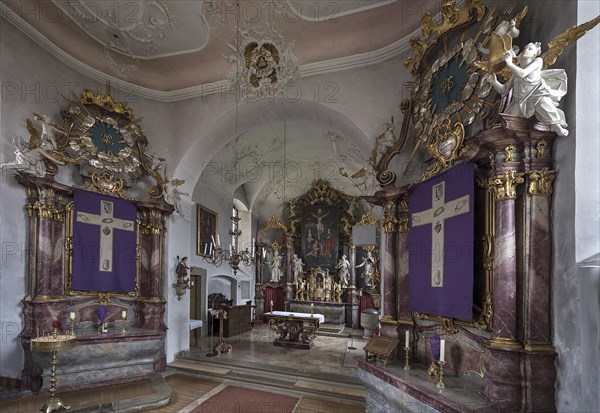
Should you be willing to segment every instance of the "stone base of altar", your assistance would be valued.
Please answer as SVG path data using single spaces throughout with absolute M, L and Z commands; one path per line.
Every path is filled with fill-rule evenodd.
M 280 347 L 284 347 L 288 348 L 305 350 L 309 350 L 314 346 L 314 342 L 305 343 L 301 342 L 297 342 L 285 340 L 276 339 L 273 341 L 273 345 Z
M 355 357 L 358 363 L 357 373 L 367 390 L 366 411 L 371 412 L 444 412 L 458 413 L 467 412 L 483 412 L 490 413 L 502 411 L 488 402 L 483 395 L 483 386 L 458 377 L 444 375 L 445 388 L 439 389 L 436 385 L 439 378 L 430 376 L 425 366 L 418 365 L 411 365 L 410 370 L 404 370 L 403 364 L 398 363 L 385 367 L 377 363 L 367 362 L 364 357 Z
M 86 330 L 78 332 L 76 348 L 57 352 L 57 388 L 63 390 L 72 390 L 89 388 L 94 386 L 116 384 L 153 376 L 158 372 L 164 371 L 166 367 L 166 358 L 164 350 L 165 342 L 164 332 L 160 331 L 138 329 L 124 334 L 115 331 L 107 334 L 99 334 L 95 331 Z M 22 374 L 28 385 L 28 389 L 34 391 L 48 388 L 50 384 L 50 353 L 33 352 L 29 350 L 28 340 L 24 340 L 23 345 L 25 349 L 25 366 Z
M 317 301 L 305 301 L 291 300 L 288 305 L 289 305 L 288 311 L 294 313 L 311 313 L 311 309 L 314 314 L 321 314 L 325 316 L 325 323 L 342 324 L 347 324 L 346 319 L 346 303 L 340 303 Z M 312 303 L 313 307 L 310 307 Z

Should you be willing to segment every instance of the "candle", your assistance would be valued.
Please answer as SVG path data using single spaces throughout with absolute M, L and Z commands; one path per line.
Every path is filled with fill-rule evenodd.
M 445 360 L 445 340 L 441 339 L 443 340 L 440 340 L 440 362 L 444 362 Z
M 121 313 L 122 319 L 126 319 L 127 317 L 127 311 L 125 310 L 124 309 Z
M 213 235 L 211 235 L 212 244 L 215 244 L 215 240 Z
M 218 233 L 217 236 L 217 243 L 220 247 L 220 238 Z
M 409 346 L 409 333 L 408 329 L 405 333 L 405 348 L 408 348 Z
M 70 321 L 71 320 L 75 320 L 75 312 L 71 311 L 69 314 Z
M 204 255 L 207 255 L 208 247 L 208 243 L 206 243 L 204 247 Z
M 273 307 L 273 302 L 271 299 L 270 304 L 270 306 Z
M 266 251 L 263 247 L 262 249 L 262 254 L 263 260 L 266 256 Z

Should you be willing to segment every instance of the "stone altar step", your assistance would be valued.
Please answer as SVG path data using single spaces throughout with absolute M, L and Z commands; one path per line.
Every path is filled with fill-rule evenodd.
M 304 393 L 327 400 L 338 401 L 342 398 L 345 402 L 358 405 L 364 403 L 367 392 L 359 378 L 326 373 L 318 374 L 280 367 L 275 370 L 272 366 L 242 361 L 229 362 L 228 360 L 197 360 L 184 355 L 176 357 L 176 360 L 168 365 L 169 369 L 173 369 L 180 373 L 199 375 L 205 378 L 223 382 L 246 383 L 263 386 L 267 388 L 271 387 Z
M 351 329 L 346 327 L 344 324 L 326 323 L 322 323 L 317 331 L 317 334 L 323 336 L 338 337 L 342 338 L 343 337 L 349 337 Z

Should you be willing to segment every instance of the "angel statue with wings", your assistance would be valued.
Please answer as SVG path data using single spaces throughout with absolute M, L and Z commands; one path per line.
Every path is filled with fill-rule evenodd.
M 568 136 L 567 125 L 564 112 L 558 108 L 560 99 L 567 94 L 567 75 L 563 69 L 546 69 L 554 63 L 565 47 L 578 39 L 600 22 L 600 15 L 593 20 L 571 28 L 557 36 L 548 44 L 549 50 L 542 55 L 541 50 L 541 44 L 537 42 L 527 44 L 513 62 L 514 54 L 512 50 L 502 56 L 511 77 L 503 84 L 498 81 L 495 72 L 487 79 L 497 92 L 505 96 L 512 90 L 512 100 L 504 113 L 515 116 L 527 118 L 536 117 L 539 122 L 550 126 L 552 130 L 560 136 Z

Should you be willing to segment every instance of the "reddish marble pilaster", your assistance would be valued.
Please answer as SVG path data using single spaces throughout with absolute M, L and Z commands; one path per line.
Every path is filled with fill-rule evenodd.
M 33 207 L 37 216 L 36 252 L 35 265 L 36 288 L 35 289 L 35 300 L 48 300 L 51 296 L 51 292 L 52 278 L 54 263 L 53 253 L 54 249 L 52 236 L 53 220 L 53 198 L 42 195 L 38 198 Z
M 409 262 L 408 239 L 408 204 L 406 200 L 402 200 L 400 204 L 398 234 L 398 253 L 397 266 L 398 270 L 397 283 L 397 312 L 399 321 L 404 324 L 408 323 L 412 324 L 411 314 L 409 308 Z
M 68 201 L 64 200 L 62 196 L 58 194 L 55 201 L 52 228 L 53 255 L 52 266 L 51 296 L 55 299 L 58 298 L 62 298 L 64 293 L 64 280 L 63 261 L 67 262 L 63 258 L 65 247 L 65 229 L 66 209 L 65 205 Z
M 389 200 L 384 209 L 383 228 L 384 226 L 383 241 L 385 246 L 382 261 L 382 278 L 380 287 L 383 286 L 381 293 L 383 297 L 383 306 L 382 323 L 397 323 L 396 267 L 398 218 L 397 219 L 398 208 L 395 201 Z M 395 325 L 393 329 L 395 335 Z
M 529 242 L 527 246 L 528 253 L 527 270 L 526 306 L 525 341 L 526 346 L 549 345 L 551 341 L 551 331 L 550 316 L 551 312 L 550 259 L 550 200 L 549 196 L 533 196 L 528 200 L 529 210 Z
M 137 300 L 135 302 L 134 309 L 136 316 L 136 327 L 146 329 L 166 331 L 167 327 L 164 321 L 165 306 L 166 302 L 156 302 Z

